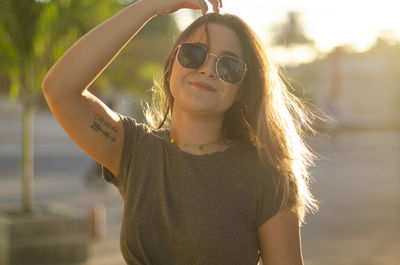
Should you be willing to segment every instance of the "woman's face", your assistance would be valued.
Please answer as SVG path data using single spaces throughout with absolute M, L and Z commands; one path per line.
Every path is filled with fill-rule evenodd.
M 239 97 L 240 83 L 236 84 L 229 84 L 219 79 L 216 72 L 216 63 L 217 57 L 209 55 L 205 63 L 198 69 L 188 69 L 181 66 L 175 58 L 170 78 L 170 87 L 171 93 L 174 99 L 174 112 L 180 110 L 199 115 L 219 114 L 223 115 Z M 226 52 L 234 53 L 241 61 L 245 61 L 242 49 L 238 38 L 235 32 L 228 27 L 220 24 L 212 23 L 208 23 L 209 39 L 208 43 L 204 26 L 200 26 L 185 42 L 199 43 L 208 48 L 208 52 L 219 56 Z

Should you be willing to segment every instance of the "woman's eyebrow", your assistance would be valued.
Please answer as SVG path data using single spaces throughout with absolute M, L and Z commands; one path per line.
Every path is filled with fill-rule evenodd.
M 233 52 L 229 51 L 223 50 L 221 54 L 224 55 L 229 55 L 237 58 L 241 58 Z
M 221 53 L 221 55 L 227 55 L 235 57 L 239 59 L 240 57 L 238 55 L 231 51 L 223 50 Z M 205 47 L 207 49 L 208 49 L 208 45 L 204 44 L 205 43 L 195 42 L 195 44 Z

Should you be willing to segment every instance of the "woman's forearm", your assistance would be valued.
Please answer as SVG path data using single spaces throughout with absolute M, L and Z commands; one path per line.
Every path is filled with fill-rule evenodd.
M 104 22 L 94 28 L 82 37 L 54 64 L 45 77 L 42 84 L 43 89 L 46 95 L 54 99 L 62 99 L 69 96 L 74 96 L 81 95 L 91 84 L 105 69 L 117 55 L 129 42 L 133 37 L 150 19 L 156 15 L 156 10 L 151 1 L 138 1 L 125 8 Z

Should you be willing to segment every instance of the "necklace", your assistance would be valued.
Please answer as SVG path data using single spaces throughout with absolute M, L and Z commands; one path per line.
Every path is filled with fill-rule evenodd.
M 207 143 L 198 145 L 194 144 L 178 143 L 170 133 L 169 130 L 167 130 L 168 136 L 169 134 L 170 142 L 175 144 L 184 148 L 191 147 L 197 147 L 199 151 L 204 151 L 204 147 L 209 146 L 215 145 L 219 145 L 223 142 L 220 141 L 211 143 Z

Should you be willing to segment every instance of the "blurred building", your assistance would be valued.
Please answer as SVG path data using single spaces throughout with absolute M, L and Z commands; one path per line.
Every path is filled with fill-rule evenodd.
M 354 53 L 342 48 L 337 48 L 324 58 L 295 68 L 285 69 L 289 76 L 299 83 L 295 89 L 303 89 L 312 96 L 313 103 L 337 121 L 336 123 L 327 126 L 332 127 L 354 129 L 400 129 L 400 62 L 394 58 L 400 58 L 400 45 L 383 47 L 376 45 L 368 51 L 363 53 Z

